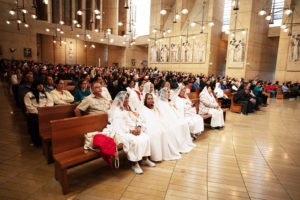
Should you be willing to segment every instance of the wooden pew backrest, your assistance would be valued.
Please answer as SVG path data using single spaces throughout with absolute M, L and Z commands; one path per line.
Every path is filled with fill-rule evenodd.
M 52 147 L 53 155 L 73 149 L 79 147 L 83 147 L 84 143 L 84 134 L 95 131 L 101 131 L 107 126 L 108 122 L 108 117 L 107 113 L 104 114 L 90 115 L 65 119 L 51 121 L 52 137 Z

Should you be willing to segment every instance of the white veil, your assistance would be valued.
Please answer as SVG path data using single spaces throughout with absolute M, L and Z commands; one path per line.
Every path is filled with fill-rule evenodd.
M 120 91 L 116 96 L 114 99 L 114 100 L 110 109 L 108 112 L 109 118 L 110 123 L 111 121 L 115 116 L 116 115 L 118 115 L 118 111 L 120 111 L 124 110 L 124 101 L 127 94 L 129 97 L 129 93 L 126 91 Z
M 172 96 L 172 101 L 175 102 L 178 97 L 178 96 L 183 89 L 185 89 L 185 86 L 182 86 L 182 85 L 178 87 L 174 93 L 173 98 Z M 185 93 L 185 97 L 188 101 L 189 99 L 189 98 L 187 94 L 188 93 Z
M 210 101 L 215 101 L 214 96 L 209 93 L 206 85 L 202 91 L 201 90 L 200 96 L 200 100 L 201 102 L 201 97 L 203 98 L 207 97 L 206 98 L 210 99 Z
M 150 89 L 151 85 L 154 85 L 150 82 L 148 82 L 144 84 L 143 94 L 144 92 L 144 94 L 149 93 L 150 93 Z M 154 91 L 153 90 L 153 92 L 154 92 Z

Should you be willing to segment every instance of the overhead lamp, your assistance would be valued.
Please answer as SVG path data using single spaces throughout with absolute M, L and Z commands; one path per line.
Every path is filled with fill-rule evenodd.
M 58 32 L 62 30 L 59 28 L 56 29 Z
M 101 19 L 101 15 L 96 15 L 96 19 L 100 20 Z
M 291 9 L 288 9 L 284 11 L 284 14 L 289 15 L 293 12 L 292 11 Z
M 43 3 L 47 5 L 48 5 L 48 0 L 43 0 Z
M 110 35 L 111 33 L 111 29 L 107 29 L 107 34 Z
M 62 31 L 60 31 L 60 34 L 64 34 L 64 32 Z
M 208 25 L 212 27 L 213 26 L 215 25 L 214 22 L 209 22 Z
M 265 14 L 268 13 L 264 10 L 261 10 L 261 12 L 260 10 L 258 14 L 261 16 L 267 15 Z
M 167 29 L 167 32 L 170 33 L 173 31 L 171 29 Z
M 183 14 L 187 14 L 188 13 L 188 9 L 184 8 L 185 9 L 182 9 L 181 13 Z
M 65 23 L 63 22 L 65 21 L 61 20 L 58 22 L 62 25 Z
M 166 36 L 166 32 L 161 33 L 164 35 L 162 36 Z
M 273 18 L 269 15 L 264 18 L 269 21 L 270 20 Z
M 100 11 L 97 9 L 95 9 L 94 12 L 96 15 L 100 14 Z
M 53 42 L 55 45 L 56 41 L 56 40 L 54 40 Z
M 193 21 L 191 24 L 192 27 L 195 27 L 196 25 L 195 21 L 194 23 Z
M 125 40 L 124 42 L 123 40 L 122 44 L 126 44 Z
M 197 38 L 195 37 L 197 36 L 192 36 L 193 39 Z
M 34 14 L 33 14 L 30 16 L 34 19 L 36 19 L 38 17 Z
M 284 32 L 288 32 L 288 29 L 286 28 L 285 27 Z
M 12 23 L 8 20 L 5 22 L 8 24 Z
M 78 23 L 77 25 L 76 23 L 76 27 L 79 28 L 82 26 Z
M 78 34 L 76 34 L 76 37 L 79 38 L 81 36 Z
M 96 29 L 93 31 L 98 32 L 99 32 L 99 29 Z
M 152 40 L 149 38 L 146 40 L 149 42 Z
M 11 15 L 15 15 L 15 11 L 14 10 L 10 10 L 9 13 Z
M 286 25 L 284 23 L 282 26 L 281 24 L 281 29 L 286 29 Z
M 176 20 L 180 19 L 180 15 L 178 14 L 176 14 L 175 17 Z
M 85 43 L 84 47 L 86 48 L 87 46 Z
M 158 31 L 155 29 L 154 28 L 152 32 L 155 33 Z
M 168 12 L 164 9 L 162 9 L 160 12 L 161 15 L 164 15 Z
M 21 8 L 21 12 L 25 14 L 29 12 L 27 10 L 23 8 L 22 10 Z
M 246 34 L 246 30 L 243 30 L 242 33 L 244 36 Z
M 73 24 L 77 24 L 78 22 L 75 18 L 73 21 Z
M 85 35 L 89 38 L 90 36 L 91 38 L 90 34 Z
M 114 39 L 110 39 L 110 43 L 113 43 L 114 41 Z
M 232 2 L 233 10 L 239 10 L 239 0 L 235 0 Z
M 18 24 L 21 24 L 22 22 L 19 18 L 17 21 Z
M 24 27 L 28 28 L 30 26 L 26 23 L 25 22 Z
M 235 33 L 232 33 L 231 36 L 234 37 L 235 37 Z
M 45 29 L 46 32 L 50 32 L 50 29 L 48 28 Z
M 230 33 L 227 29 L 225 32 L 225 34 L 229 34 Z
M 102 38 L 99 40 L 102 42 L 105 40 Z
M 125 38 L 128 36 L 126 34 L 122 36 Z
M 95 48 L 95 45 L 93 44 L 90 46 L 93 48 Z
M 84 13 L 80 10 L 78 10 L 77 13 L 77 15 L 82 15 Z
M 123 23 L 122 22 L 118 22 L 118 26 L 123 26 Z

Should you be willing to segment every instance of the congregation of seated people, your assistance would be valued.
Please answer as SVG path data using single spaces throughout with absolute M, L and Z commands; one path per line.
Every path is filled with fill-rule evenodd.
M 149 68 L 142 68 L 94 67 L 75 65 L 57 65 L 37 63 L 26 61 L 18 61 L 0 60 L 1 75 L 10 81 L 14 99 L 16 103 L 24 112 L 27 118 L 28 126 L 28 131 L 31 137 L 31 144 L 35 146 L 41 146 L 41 140 L 39 134 L 38 107 L 51 106 L 78 103 L 74 111 L 76 116 L 104 113 L 108 113 L 108 119 L 109 123 L 103 132 L 115 132 L 118 136 L 117 144 L 123 144 L 123 149 L 126 153 L 128 160 L 132 162 L 132 170 L 138 174 L 143 173 L 140 163 L 151 167 L 155 167 L 155 162 L 180 159 L 182 153 L 187 153 L 192 150 L 194 146 L 193 142 L 204 130 L 204 122 L 203 115 L 211 115 L 210 126 L 214 129 L 222 129 L 225 125 L 224 114 L 224 108 L 230 108 L 233 97 L 233 103 L 242 104 L 242 114 L 246 115 L 260 109 L 260 106 L 267 106 L 268 97 L 275 98 L 279 89 L 289 98 L 297 98 L 299 94 L 299 83 L 284 82 L 282 86 L 277 83 L 265 82 L 261 80 L 252 80 L 246 81 L 242 79 L 238 80 L 233 78 L 211 75 L 195 75 L 188 73 L 165 71 Z M 197 100 L 188 98 L 190 93 L 197 93 Z M 68 85 L 76 86 L 74 90 L 67 90 Z

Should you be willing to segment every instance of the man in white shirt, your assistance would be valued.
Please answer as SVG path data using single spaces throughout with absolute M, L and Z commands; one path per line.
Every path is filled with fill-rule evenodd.
M 73 102 L 74 101 L 74 97 L 73 96 L 68 90 L 64 90 L 64 80 L 60 79 L 57 79 L 56 82 L 56 89 L 52 90 L 50 93 L 53 99 L 55 105 L 60 105 L 69 104 Z

